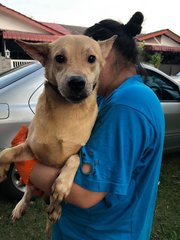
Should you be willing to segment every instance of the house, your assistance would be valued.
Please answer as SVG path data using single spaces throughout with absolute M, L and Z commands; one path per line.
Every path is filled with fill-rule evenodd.
M 26 63 L 30 57 L 16 44 L 15 40 L 23 40 L 35 42 L 50 42 L 60 37 L 70 33 L 71 32 L 59 24 L 50 23 L 50 24 L 39 22 L 20 13 L 5 6 L 0 4 L 0 60 L 0 72 L 2 72 L 23 63 Z M 21 62 L 17 60 L 17 59 L 21 59 Z
M 147 54 L 161 53 L 163 57 L 163 60 L 160 69 L 170 75 L 173 75 L 180 71 L 180 36 L 179 36 L 168 29 L 163 29 L 165 30 L 162 30 L 146 34 L 143 34 L 136 37 L 138 43 L 143 43 L 144 47 L 145 50 Z
M 85 27 L 77 26 L 63 25 L 56 23 L 39 22 L 20 13 L 1 4 L 0 5 L 0 69 L 0 73 L 8 69 L 28 61 L 32 61 L 30 57 L 16 44 L 15 40 L 19 40 L 17 39 L 33 42 L 50 42 L 58 38 L 67 34 L 83 34 L 86 28 Z M 180 37 L 168 29 L 163 30 L 151 33 L 139 35 L 136 39 L 138 43 L 143 43 L 145 51 L 149 54 L 153 54 L 159 51 L 163 56 L 163 61 L 160 68 L 164 71 L 169 74 L 175 74 L 180 71 Z
M 71 32 L 71 34 L 76 34 L 74 35 L 80 34 L 84 34 L 84 33 L 86 29 L 86 27 L 78 26 L 66 25 L 62 24 L 61 26 L 62 26 Z
M 70 34 L 70 32 L 59 24 L 44 24 L 26 16 L 5 6 L 1 4 L 0 5 L 0 20 L 1 18 L 0 25 L 0 52 L 2 56 L 6 56 L 6 50 L 9 49 L 11 58 L 15 59 L 23 57 L 23 53 L 22 51 L 20 52 L 18 48 L 17 50 L 17 45 L 14 40 L 20 39 L 22 40 L 26 40 L 36 42 L 43 42 L 52 41 L 63 35 Z

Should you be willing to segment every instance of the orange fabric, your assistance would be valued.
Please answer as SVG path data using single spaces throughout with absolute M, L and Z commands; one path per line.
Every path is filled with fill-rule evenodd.
M 19 174 L 20 174 L 20 179 L 21 183 L 25 184 L 26 186 L 29 182 L 29 177 L 33 168 L 36 163 L 36 160 L 28 160 L 26 161 L 15 163 L 16 169 L 17 169 Z
M 17 133 L 14 138 L 11 142 L 11 145 L 14 146 L 15 146 L 25 141 L 27 137 L 28 131 L 28 127 L 26 125 L 22 125 L 20 129 Z
M 29 160 L 21 162 L 14 163 L 20 175 L 20 180 L 22 183 L 27 185 L 29 181 L 29 177 L 33 168 L 37 161 L 33 159 L 34 160 Z M 13 140 L 11 141 L 11 145 L 14 146 L 18 145 L 18 144 L 22 143 L 26 140 L 28 132 L 28 127 L 26 125 L 22 125 L 20 129 L 17 133 Z

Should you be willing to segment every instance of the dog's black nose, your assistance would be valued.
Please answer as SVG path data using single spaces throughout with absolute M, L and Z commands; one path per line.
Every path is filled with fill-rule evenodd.
M 68 84 L 70 89 L 74 91 L 79 91 L 84 89 L 85 85 L 85 81 L 83 77 L 79 76 L 71 76 L 69 79 Z

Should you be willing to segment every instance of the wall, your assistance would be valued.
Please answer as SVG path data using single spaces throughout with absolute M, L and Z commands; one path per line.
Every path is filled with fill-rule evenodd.
M 161 44 L 165 46 L 178 47 L 180 47 L 180 44 L 174 41 L 168 37 L 164 36 L 161 36 Z
M 0 29 L 10 30 L 19 31 L 34 33 L 42 33 L 47 34 L 47 32 L 46 31 L 41 29 L 37 27 L 31 26 L 31 25 L 16 18 L 10 15 L 4 13 L 0 11 Z
M 4 57 L 0 56 L 0 73 L 4 72 L 11 69 L 11 59 L 8 59 Z
M 162 71 L 169 75 L 176 75 L 179 71 L 180 73 L 180 65 L 170 64 L 161 64 L 160 69 Z

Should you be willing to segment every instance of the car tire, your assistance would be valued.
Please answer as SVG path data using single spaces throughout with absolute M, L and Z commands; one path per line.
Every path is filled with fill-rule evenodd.
M 14 165 L 15 164 L 12 164 L 7 174 L 7 178 L 1 183 L 1 191 L 2 191 L 4 196 L 9 200 L 17 200 L 19 201 L 22 197 L 25 191 L 25 185 L 23 185 L 20 181 L 20 177 Z

